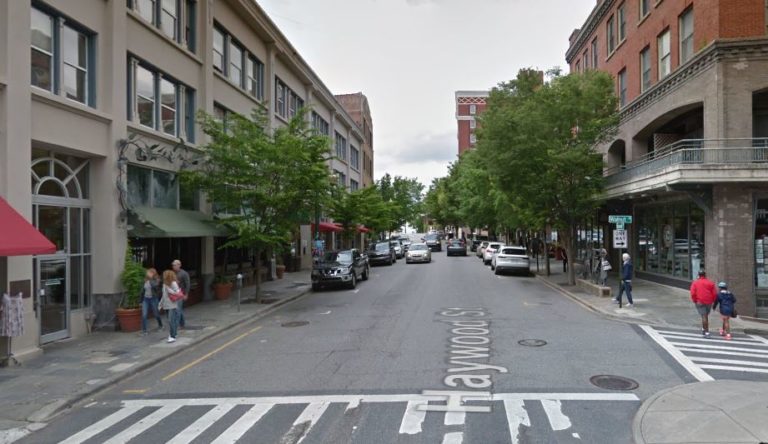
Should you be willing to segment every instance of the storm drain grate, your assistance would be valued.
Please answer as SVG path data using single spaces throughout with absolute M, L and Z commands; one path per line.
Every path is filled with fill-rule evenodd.
M 518 344 L 529 347 L 540 347 L 546 345 L 547 345 L 547 341 L 546 341 L 539 339 L 526 339 L 518 341 Z
M 625 391 L 638 389 L 639 385 L 635 380 L 619 376 L 611 375 L 597 375 L 590 378 L 590 382 L 594 385 L 601 388 L 611 390 L 620 390 Z
M 290 322 L 286 322 L 281 324 L 281 327 L 292 328 L 305 326 L 309 324 L 309 322 L 307 321 L 292 321 Z

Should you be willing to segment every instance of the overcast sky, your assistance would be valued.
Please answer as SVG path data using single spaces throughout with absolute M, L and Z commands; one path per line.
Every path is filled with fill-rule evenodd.
M 380 177 L 385 173 L 417 178 L 427 186 L 433 178 L 445 175 L 447 165 L 457 157 L 457 143 L 454 98 L 455 90 L 488 89 L 502 81 L 512 79 L 522 67 L 548 68 L 566 65 L 564 59 L 570 33 L 585 21 L 597 0 L 257 0 L 334 94 L 361 91 L 368 97 L 373 115 L 375 176 Z

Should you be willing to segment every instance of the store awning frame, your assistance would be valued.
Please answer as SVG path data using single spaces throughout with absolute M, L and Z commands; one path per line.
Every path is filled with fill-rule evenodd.
M 0 197 L 0 256 L 21 256 L 56 253 L 57 249 L 56 245 L 49 240 L 8 203 L 3 197 Z
M 129 211 L 129 236 L 139 238 L 182 238 L 205 237 L 226 237 L 231 234 L 223 227 L 217 224 L 210 216 L 198 211 L 145 207 L 135 207 Z
M 332 232 L 338 233 L 342 231 L 341 227 L 334 223 L 328 222 L 320 222 L 318 226 L 319 227 L 318 231 L 323 233 Z M 315 229 L 315 225 L 313 222 L 311 225 L 311 229 L 314 233 Z

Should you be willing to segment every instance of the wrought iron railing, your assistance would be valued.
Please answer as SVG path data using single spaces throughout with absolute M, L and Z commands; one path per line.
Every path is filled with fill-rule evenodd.
M 608 185 L 614 185 L 644 177 L 648 175 L 674 166 L 685 165 L 702 165 L 707 166 L 753 164 L 765 164 L 768 169 L 768 138 L 751 138 L 749 139 L 698 139 L 682 140 L 647 154 L 625 165 L 606 169 L 604 173 Z

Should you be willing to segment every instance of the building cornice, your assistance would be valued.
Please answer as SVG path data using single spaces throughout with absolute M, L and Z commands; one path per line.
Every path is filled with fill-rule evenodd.
M 727 39 L 717 40 L 701 50 L 688 62 L 674 71 L 664 79 L 653 86 L 624 107 L 620 112 L 620 123 L 626 122 L 645 109 L 686 84 L 690 80 L 705 71 L 717 62 L 725 60 L 755 59 L 759 58 L 768 59 L 768 38 L 754 38 L 750 39 Z
M 583 25 L 578 32 L 578 36 L 566 53 L 566 61 L 570 64 L 574 57 L 579 53 L 581 48 L 589 36 L 591 36 L 601 21 L 616 1 L 617 0 L 602 0 L 593 10 Z

